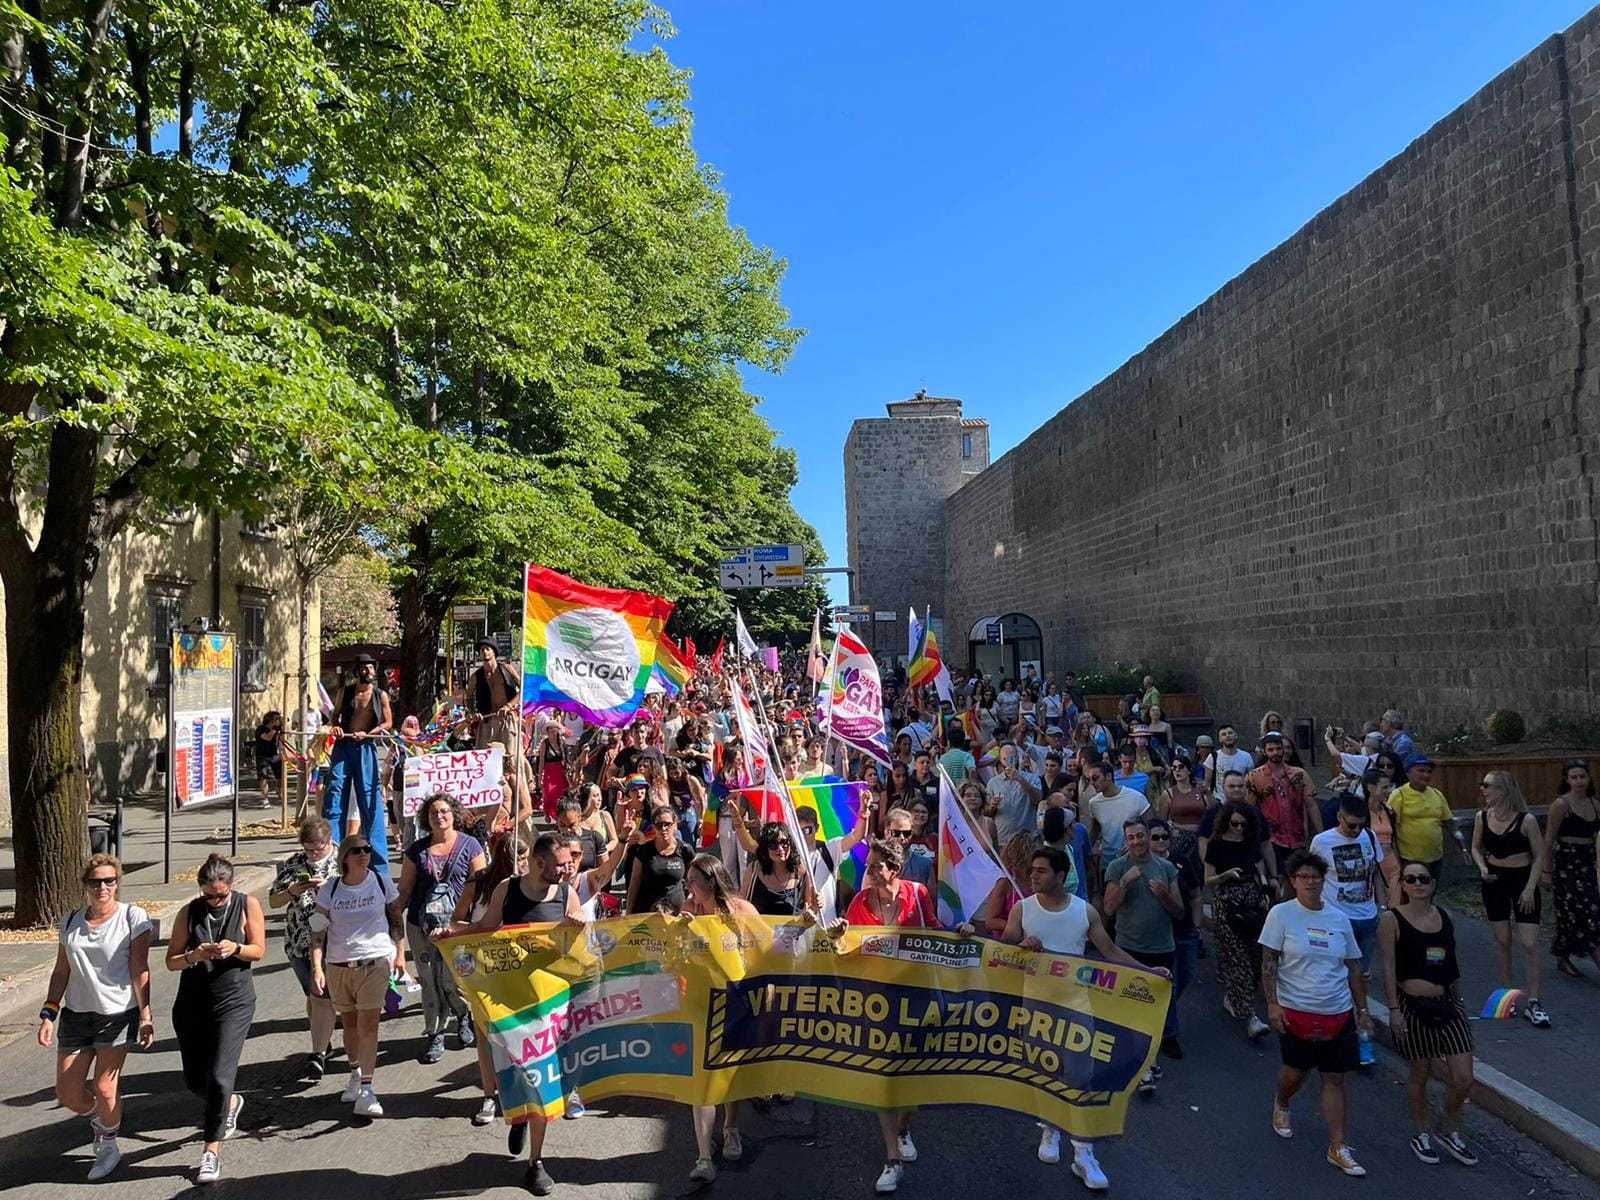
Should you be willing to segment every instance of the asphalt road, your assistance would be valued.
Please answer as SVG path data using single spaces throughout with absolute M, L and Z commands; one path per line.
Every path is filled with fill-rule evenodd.
M 1600 1199 L 1600 1188 L 1494 1118 L 1471 1112 L 1467 1130 L 1483 1162 L 1474 1170 L 1448 1160 L 1430 1168 L 1410 1155 L 1399 1061 L 1385 1054 L 1376 1070 L 1349 1083 L 1352 1143 L 1370 1175 L 1348 1179 L 1323 1162 L 1325 1136 L 1313 1094 L 1296 1100 L 1296 1138 L 1281 1142 L 1267 1123 L 1277 1050 L 1270 1036 L 1253 1046 L 1221 1015 L 1212 958 L 1183 1001 L 1185 1060 L 1166 1064 L 1166 1080 L 1154 1097 L 1133 1100 L 1128 1135 L 1099 1151 L 1115 1194 L 1185 1198 L 1258 1194 L 1283 1197 L 1444 1194 L 1455 1200 L 1548 1196 Z M 297 1079 L 306 1046 L 301 995 L 274 936 L 257 979 L 259 1008 L 238 1081 L 246 1102 L 238 1138 L 224 1144 L 218 1198 L 402 1198 L 521 1195 L 522 1166 L 505 1153 L 503 1125 L 475 1129 L 468 1121 L 479 1097 L 473 1052 L 453 1048 L 432 1068 L 415 1063 L 420 1017 L 416 1011 L 385 1025 L 377 1086 L 388 1114 L 375 1122 L 356 1122 L 336 1098 L 344 1079 L 342 1062 L 317 1086 Z M 687 1181 L 695 1151 L 686 1108 L 632 1098 L 598 1103 L 584 1119 L 555 1123 L 545 1155 L 561 1196 L 611 1200 L 707 1193 L 792 1199 L 871 1195 L 882 1155 L 875 1120 L 867 1113 L 799 1101 L 743 1120 L 745 1157 L 705 1188 Z M 1023 1117 L 976 1107 L 920 1113 L 913 1131 L 921 1152 L 900 1190 L 902 1197 L 1013 1196 L 1083 1191 L 1065 1161 L 1050 1167 L 1036 1160 L 1037 1128 Z M 68 1197 L 95 1189 L 84 1179 L 91 1157 L 86 1121 L 69 1116 L 53 1099 L 53 1054 L 36 1046 L 30 1021 L 0 1027 L 0 1190 L 13 1197 Z M 168 1015 L 175 980 L 163 974 L 157 987 L 158 1046 L 131 1058 L 125 1080 L 124 1160 L 108 1181 L 125 1200 L 154 1200 L 191 1193 L 199 1151 L 200 1101 L 184 1091 Z

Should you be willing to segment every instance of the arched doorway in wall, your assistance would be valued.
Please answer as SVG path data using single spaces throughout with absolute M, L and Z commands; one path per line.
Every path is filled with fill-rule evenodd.
M 1037 622 L 1025 614 L 1014 612 L 982 617 L 973 624 L 969 633 L 969 659 L 980 672 L 993 678 L 997 686 L 1007 677 L 1023 682 L 1026 667 L 1033 666 L 1039 680 L 1043 679 L 1042 633 Z

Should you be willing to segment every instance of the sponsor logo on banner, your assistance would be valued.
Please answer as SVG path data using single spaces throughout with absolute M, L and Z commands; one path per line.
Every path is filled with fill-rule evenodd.
M 632 698 L 641 664 L 638 643 L 631 628 L 623 615 L 598 608 L 578 608 L 559 613 L 546 623 L 546 675 L 553 683 L 577 702 L 597 711 L 615 707 Z
M 860 944 L 859 953 L 868 956 L 895 958 L 898 942 L 898 936 L 892 934 L 882 935 L 864 935 Z
M 1145 1004 L 1156 1004 L 1156 998 L 1149 988 L 1142 980 L 1134 979 L 1127 983 L 1119 993 L 1122 997 Z
M 1001 948 L 992 950 L 985 964 L 989 968 L 1005 968 L 1020 971 L 1031 977 L 1037 973 L 1037 966 L 1034 957 L 1031 953 L 1018 950 L 1009 950 Z
M 1076 970 L 1075 979 L 1079 984 L 1100 990 L 1115 992 L 1117 983 L 1117 971 L 1089 964 L 1085 964 Z

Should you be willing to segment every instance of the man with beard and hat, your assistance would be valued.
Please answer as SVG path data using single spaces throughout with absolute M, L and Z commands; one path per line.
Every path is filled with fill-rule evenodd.
M 323 811 L 337 836 L 344 836 L 349 809 L 347 798 L 353 794 L 360 821 L 360 833 L 374 845 L 370 869 L 387 874 L 386 822 L 381 790 L 378 747 L 393 727 L 393 711 L 387 695 L 377 685 L 377 663 L 371 656 L 363 653 L 356 658 L 356 680 L 342 687 L 335 700 L 330 731 L 334 738 Z

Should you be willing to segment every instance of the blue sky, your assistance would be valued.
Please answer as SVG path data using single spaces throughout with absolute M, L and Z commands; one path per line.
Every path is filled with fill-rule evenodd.
M 783 376 L 751 375 L 766 418 L 800 457 L 795 507 L 817 527 L 833 565 L 845 565 L 842 446 L 851 421 L 926 387 L 990 421 L 995 459 L 1549 35 L 1568 26 L 1591 6 L 1582 0 L 1457 0 L 1451 3 L 1077 3 L 902 3 L 897 0 L 663 0 L 679 32 L 667 45 L 674 63 L 691 71 L 696 149 L 723 176 L 734 220 L 790 263 L 783 294 L 797 325 L 809 331 Z

